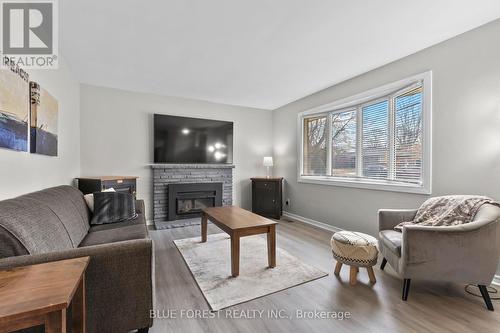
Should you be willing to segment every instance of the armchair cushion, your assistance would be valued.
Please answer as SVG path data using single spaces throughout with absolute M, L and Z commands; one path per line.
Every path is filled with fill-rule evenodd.
M 401 255 L 402 233 L 394 230 L 383 230 L 379 232 L 380 243 L 381 241 L 380 247 L 384 246 L 399 257 L 401 257 Z

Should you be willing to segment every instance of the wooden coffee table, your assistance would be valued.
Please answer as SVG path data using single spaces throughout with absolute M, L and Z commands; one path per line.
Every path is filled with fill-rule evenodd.
M 0 272 L 0 332 L 9 332 L 45 324 L 45 333 L 61 333 L 66 332 L 66 310 L 72 302 L 72 332 L 79 333 L 85 333 L 85 271 L 89 262 L 89 257 L 78 258 L 20 267 Z
M 239 273 L 240 241 L 241 237 L 267 233 L 268 264 L 271 269 L 276 266 L 276 222 L 238 207 L 232 206 L 225 206 L 223 207 L 211 207 L 203 209 L 201 225 L 201 242 L 207 242 L 207 220 L 209 220 L 225 232 L 231 236 L 231 273 L 233 277 L 237 277 Z

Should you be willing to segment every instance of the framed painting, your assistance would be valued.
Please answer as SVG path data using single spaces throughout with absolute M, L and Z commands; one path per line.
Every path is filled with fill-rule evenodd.
M 35 82 L 30 82 L 31 107 L 30 108 L 30 152 L 33 153 L 51 156 L 58 156 L 58 101 L 49 93 L 45 89 L 41 88 L 39 84 Z
M 29 83 L 28 74 L 17 67 L 14 67 L 0 70 L 0 148 L 5 148 L 20 151 L 27 151 L 28 137 L 29 98 Z

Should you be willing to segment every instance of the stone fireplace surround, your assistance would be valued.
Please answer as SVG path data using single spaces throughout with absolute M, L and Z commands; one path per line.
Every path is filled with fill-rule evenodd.
M 168 221 L 168 188 L 169 184 L 189 183 L 210 183 L 217 182 L 223 184 L 222 205 L 232 205 L 233 189 L 233 173 L 234 165 L 226 164 L 152 164 L 153 174 L 153 220 L 158 229 L 161 224 L 161 228 L 173 227 L 189 223 L 189 221 L 183 221 L 184 223 L 177 221 Z

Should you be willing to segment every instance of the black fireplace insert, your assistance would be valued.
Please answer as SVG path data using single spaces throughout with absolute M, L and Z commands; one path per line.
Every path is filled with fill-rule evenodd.
M 170 184 L 168 187 L 168 220 L 171 221 L 181 219 L 197 217 L 201 216 L 202 210 L 207 207 L 222 206 L 222 196 L 223 184 L 219 182 L 220 183 L 188 183 Z

